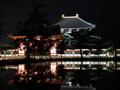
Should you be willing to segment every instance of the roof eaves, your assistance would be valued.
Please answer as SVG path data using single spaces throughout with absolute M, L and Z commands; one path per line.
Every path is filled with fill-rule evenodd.
M 87 29 L 92 27 L 83 27 L 81 28 L 60 28 L 63 29 Z
M 87 24 L 91 26 L 93 27 L 91 28 L 93 28 L 97 27 L 95 25 L 88 22 L 84 20 L 79 17 L 76 19 L 78 19 Z

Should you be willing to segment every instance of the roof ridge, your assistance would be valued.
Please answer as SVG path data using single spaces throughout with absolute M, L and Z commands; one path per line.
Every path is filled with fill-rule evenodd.
M 64 28 L 68 27 L 66 28 L 79 28 L 80 29 L 85 28 L 89 28 L 90 31 L 91 29 L 96 27 L 94 24 L 90 23 L 79 17 L 79 15 L 77 14 L 74 16 L 64 16 L 64 14 L 62 14 L 62 19 L 58 22 L 54 24 L 56 25 L 60 25 L 60 27 Z
M 65 16 L 63 13 L 62 16 L 63 20 L 65 18 L 79 18 L 79 14 L 75 14 L 75 16 Z
M 75 16 L 66 16 L 63 14 L 62 13 L 62 18 L 65 19 L 75 18 L 80 20 L 83 21 L 83 22 L 88 24 L 89 25 L 93 26 L 95 29 L 95 25 L 92 24 L 86 21 L 79 17 L 79 14 L 75 14 Z

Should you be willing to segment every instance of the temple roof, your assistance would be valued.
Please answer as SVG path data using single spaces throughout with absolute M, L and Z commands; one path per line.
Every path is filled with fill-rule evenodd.
M 84 20 L 80 18 L 78 14 L 75 15 L 77 16 L 66 16 L 62 15 L 62 20 L 56 23 L 55 24 L 55 25 L 59 25 L 61 29 L 62 28 L 77 28 L 81 29 L 90 28 L 95 28 L 95 25 L 92 24 L 87 22 Z

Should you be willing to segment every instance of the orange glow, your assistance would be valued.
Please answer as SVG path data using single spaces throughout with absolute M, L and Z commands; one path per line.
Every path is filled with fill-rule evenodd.
M 14 40 L 19 39 L 23 39 L 27 37 L 28 36 L 9 36 L 10 38 Z

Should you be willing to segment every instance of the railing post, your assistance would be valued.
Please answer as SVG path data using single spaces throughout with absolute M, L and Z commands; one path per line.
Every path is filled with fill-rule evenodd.
M 27 38 L 28 40 L 26 42 L 26 47 L 27 51 L 26 49 L 26 55 L 27 67 L 27 79 L 29 82 L 29 72 L 30 64 L 29 66 L 30 58 L 30 53 L 29 49 L 30 51 L 29 46 L 29 38 Z

